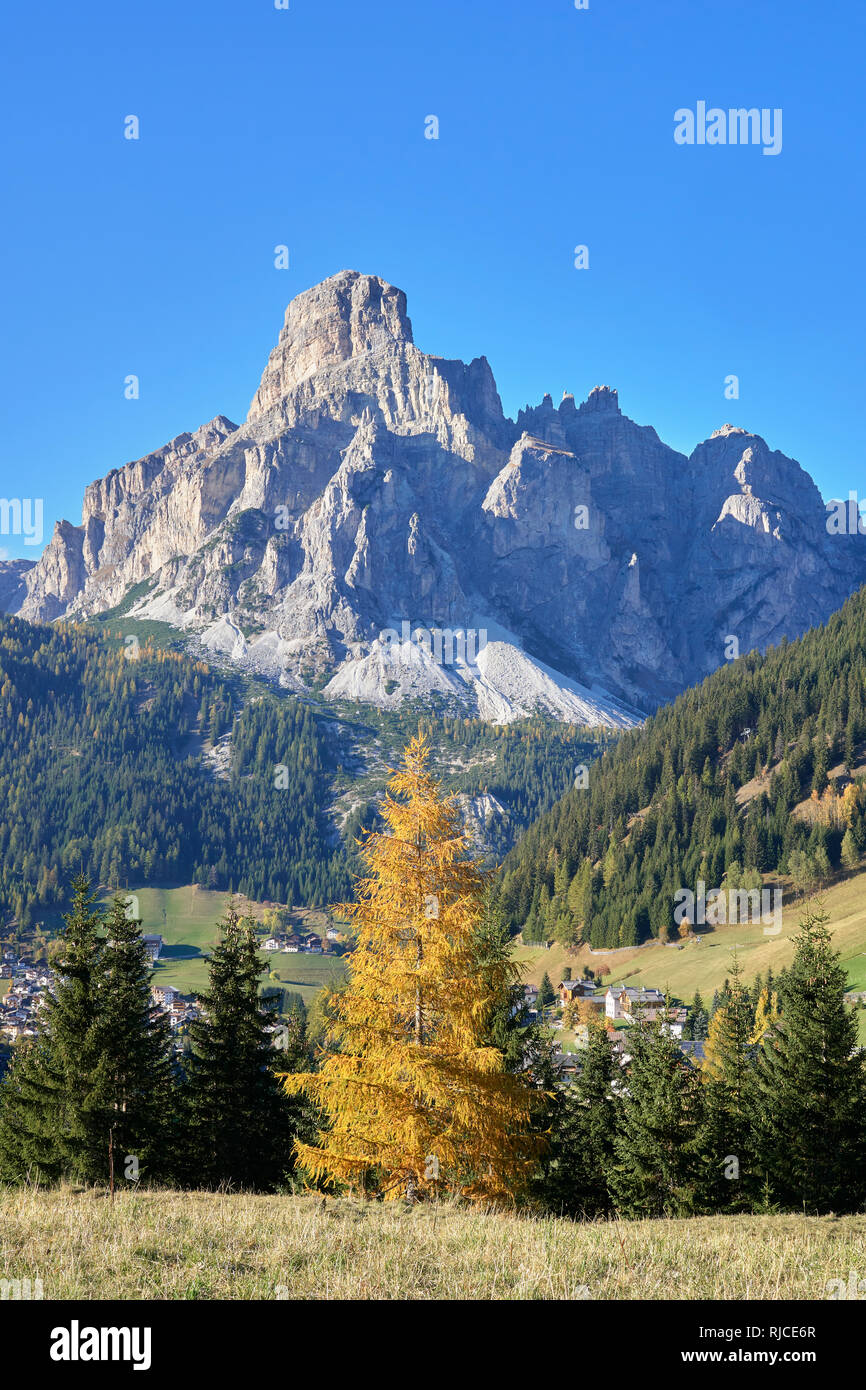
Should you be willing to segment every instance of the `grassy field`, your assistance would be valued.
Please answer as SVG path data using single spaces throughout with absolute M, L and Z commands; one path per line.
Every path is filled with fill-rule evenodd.
M 154 970 L 153 982 L 173 985 L 184 993 L 204 991 L 207 983 L 206 954 L 218 940 L 217 923 L 228 905 L 230 895 L 191 886 L 172 888 L 145 888 L 129 890 L 136 895 L 144 932 L 162 934 L 165 943 L 162 954 Z M 346 969 L 339 959 L 331 956 L 272 954 L 263 968 L 263 983 L 268 980 L 269 972 L 275 971 L 280 984 L 301 994 L 307 1005 L 322 986 Z M 324 914 L 314 909 L 299 909 L 294 915 L 294 925 L 323 932 L 325 920 Z M 265 907 L 236 897 L 235 905 L 260 920 Z
M 274 1197 L 195 1193 L 122 1193 L 113 1206 L 104 1192 L 12 1192 L 0 1195 L 0 1278 L 42 1279 L 45 1299 L 476 1299 L 826 1299 L 826 1280 L 866 1274 L 866 1217 L 814 1218 L 796 1216 L 700 1218 L 689 1221 L 577 1224 L 558 1219 L 492 1215 L 453 1206 L 383 1205 L 309 1196 Z
M 557 945 L 548 950 L 538 946 L 518 946 L 516 955 L 526 969 L 525 979 L 539 985 L 545 970 L 556 986 L 566 965 L 578 976 L 585 964 L 596 971 L 601 964 L 611 968 L 603 983 L 621 983 L 669 990 L 672 995 L 689 1002 L 697 989 L 708 1000 L 730 972 L 731 954 L 735 945 L 746 982 L 791 963 L 800 907 L 792 901 L 784 908 L 782 933 L 776 937 L 767 937 L 761 924 L 721 926 L 679 949 L 655 943 L 628 951 L 591 953 L 586 947 L 572 953 Z M 840 951 L 852 989 L 866 989 L 866 874 L 860 873 L 828 889 L 824 897 L 836 949 Z

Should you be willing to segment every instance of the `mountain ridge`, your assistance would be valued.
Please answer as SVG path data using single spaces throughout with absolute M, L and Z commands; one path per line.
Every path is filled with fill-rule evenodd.
M 616 390 L 598 385 L 579 406 L 569 393 L 505 417 L 487 358 L 464 362 L 425 354 L 415 344 L 404 292 L 376 277 L 344 270 L 292 299 L 242 425 L 220 415 L 87 486 L 79 526 L 61 520 L 40 560 L 28 567 L 0 564 L 0 607 L 34 621 L 85 619 L 118 607 L 134 586 L 148 582 L 131 615 L 166 620 L 212 651 L 223 650 L 302 694 L 311 675 L 328 697 L 355 688 L 381 704 L 434 692 L 470 713 L 509 720 L 539 711 L 583 722 L 632 723 L 722 663 L 732 636 L 742 652 L 793 636 L 826 619 L 866 577 L 863 537 L 828 536 L 821 494 L 800 466 L 739 426 L 722 425 L 687 458 L 621 412 Z M 405 623 L 412 629 L 507 633 L 488 647 L 495 678 L 472 662 L 436 663 L 422 647 L 388 647 L 381 634 Z

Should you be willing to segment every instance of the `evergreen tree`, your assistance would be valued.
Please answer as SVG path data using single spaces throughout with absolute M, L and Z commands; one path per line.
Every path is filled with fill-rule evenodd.
M 56 1140 L 56 1125 L 58 1077 L 52 1071 L 47 1039 L 42 1036 L 19 1045 L 0 1087 L 0 1183 L 18 1184 L 25 1181 L 42 1184 L 54 1183 L 64 1176 L 63 1158 Z
M 847 980 L 827 928 L 828 915 L 820 905 L 808 904 L 801 918 L 794 959 L 785 981 L 781 1015 L 767 1033 L 758 1056 L 755 1090 L 758 1162 L 776 1201 L 785 1208 L 820 1213 L 857 1209 L 866 1194 L 864 1179 L 864 1069 L 857 1048 L 857 1022 L 844 1003 Z
M 614 1139 L 615 1159 L 610 1172 L 610 1186 L 616 1208 L 628 1217 L 684 1216 L 693 1213 L 699 1201 L 701 1172 L 699 1156 L 699 1139 L 702 1120 L 702 1089 L 698 1074 L 685 1060 L 673 1039 L 665 1033 L 659 1021 L 633 1027 L 627 1036 L 632 1055 L 625 1090 L 617 1108 L 617 1131 Z
M 755 1189 L 750 1099 L 752 1009 L 748 992 L 742 984 L 740 963 L 735 956 L 728 1002 L 716 1012 L 711 1022 L 705 1046 L 702 1073 L 704 1085 L 704 1117 L 700 1140 L 701 1156 L 705 1163 L 703 1202 L 713 1211 L 740 1211 L 749 1209 L 750 1195 Z
M 852 829 L 848 828 L 845 832 L 841 844 L 841 863 L 846 870 L 852 871 L 859 866 L 860 852 Z
M 117 902 L 111 919 L 116 939 L 106 941 L 103 915 L 86 879 L 81 876 L 73 883 L 73 903 L 54 957 L 55 983 L 41 1016 L 39 1038 L 20 1053 L 7 1080 L 0 1109 L 0 1171 L 5 1178 L 101 1182 L 109 1175 L 109 1145 L 125 1154 L 154 1156 L 159 1128 L 158 1109 L 165 1106 L 167 1091 L 167 1056 L 158 1029 L 151 1029 L 144 954 L 137 923 L 126 923 L 123 904 Z
M 539 1010 L 542 1010 L 552 1005 L 556 1001 L 556 996 L 548 972 L 545 971 L 539 988 L 538 1003 Z
M 115 1167 L 142 1180 L 166 1175 L 174 1109 L 173 1073 L 168 1024 L 153 1004 L 150 995 L 150 968 L 147 950 L 141 934 L 141 920 L 129 917 L 127 902 L 117 895 L 105 920 L 106 935 L 100 957 L 98 1022 L 95 1031 L 95 1044 L 99 1059 L 93 1078 L 94 1107 L 104 1136 L 111 1134 Z M 107 1149 L 103 1175 L 108 1176 Z
M 515 979 L 504 991 L 501 987 L 501 979 L 511 960 L 511 937 L 489 888 L 485 892 L 483 912 L 478 934 L 479 971 L 489 982 L 488 998 L 489 1002 L 485 1041 L 502 1054 L 506 1071 L 529 1080 L 534 1090 L 535 1110 L 544 1122 L 534 1128 L 547 1128 L 545 1096 L 553 1086 L 554 1074 L 549 1030 L 529 1019 L 529 1008 L 522 984 Z
M 286 990 L 283 994 L 283 1006 L 284 1026 L 277 1044 L 280 1052 L 279 1070 L 291 1072 L 304 1070 L 309 1063 L 310 1053 L 310 1042 L 308 1034 L 308 1013 L 301 993 Z
M 613 1082 L 617 1070 L 610 1037 L 602 1023 L 590 1025 L 588 1046 L 581 1055 L 581 1072 L 573 1085 L 555 1090 L 551 1118 L 550 1146 L 543 1160 L 542 1175 L 536 1186 L 537 1195 L 548 1210 L 556 1214 L 585 1219 L 607 1216 L 612 1209 L 608 1178 L 614 1155 L 615 1109 Z
M 64 1176 L 84 1182 L 101 1179 L 105 1171 L 109 1139 L 103 1124 L 96 1087 L 99 1064 L 99 1020 L 103 916 L 87 880 L 81 875 L 74 881 L 72 911 L 66 915 L 61 951 L 55 965 L 57 984 L 45 1007 L 45 1027 L 49 1041 L 49 1074 L 54 1092 L 49 1108 L 53 1137 Z
M 234 907 L 229 907 L 220 925 L 222 936 L 209 962 L 209 989 L 200 998 L 203 1014 L 192 1026 L 184 1101 L 187 1141 L 182 1174 L 187 1186 L 212 1187 L 227 1183 L 243 1189 L 274 1190 L 285 1181 L 293 1165 L 291 1150 L 300 1117 L 299 1107 L 285 1096 L 272 1066 L 279 1058 L 272 1045 L 273 1016 L 260 1001 L 258 985 L 262 967 L 252 920 L 241 918 Z
M 684 1025 L 682 1037 L 686 1040 L 702 1041 L 706 1038 L 709 1026 L 709 1014 L 705 1007 L 700 992 L 696 991 Z

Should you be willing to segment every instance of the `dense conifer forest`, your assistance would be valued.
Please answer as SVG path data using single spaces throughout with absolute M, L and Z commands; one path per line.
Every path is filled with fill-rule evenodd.
M 358 709 L 335 711 L 320 701 L 278 693 L 147 638 L 121 639 L 105 630 L 62 624 L 47 627 L 4 616 L 0 620 L 0 788 L 6 813 L 0 828 L 0 920 L 26 929 L 46 911 L 68 902 L 69 884 L 78 872 L 110 889 L 168 882 L 196 882 L 209 889 L 240 891 L 252 899 L 321 906 L 349 895 L 357 832 L 373 823 L 388 764 L 421 723 L 441 757 L 446 788 L 473 796 L 488 791 L 506 811 L 512 837 L 561 797 L 573 779 L 575 764 L 590 762 L 611 736 L 535 718 L 500 728 L 440 711 Z M 374 768 L 352 764 L 355 746 Z M 341 822 L 338 801 L 349 807 Z
M 761 654 L 751 651 L 662 709 L 641 728 L 624 734 L 591 768 L 586 788 L 574 788 L 530 829 L 506 860 L 497 899 L 511 927 L 530 939 L 547 937 L 608 947 L 633 945 L 674 930 L 675 893 L 703 880 L 708 888 L 757 886 L 763 875 L 786 874 L 805 890 L 837 868 L 856 868 L 866 845 L 866 791 L 861 776 L 862 743 L 866 735 L 866 589 L 853 596 L 827 624 Z
M 119 646 L 72 626 L 38 627 L 9 617 L 0 621 L 0 792 L 6 812 L 0 830 L 0 909 L 27 925 L 41 908 L 67 900 L 70 878 L 79 872 L 110 887 L 175 879 L 279 901 L 322 901 L 345 892 L 349 886 L 342 854 L 320 812 L 326 786 L 322 741 L 311 711 L 290 698 L 266 706 L 252 703 L 237 715 L 230 687 L 203 664 L 145 644 L 134 661 Z M 233 728 L 228 766 L 210 765 L 204 755 Z

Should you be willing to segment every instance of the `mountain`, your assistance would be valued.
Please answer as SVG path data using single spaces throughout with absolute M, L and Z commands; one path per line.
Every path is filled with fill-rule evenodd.
M 627 732 L 590 767 L 587 785 L 573 789 L 532 827 L 505 860 L 498 895 L 508 923 L 530 940 L 557 937 L 565 946 L 584 941 L 603 948 L 631 947 L 653 937 L 676 940 L 678 895 L 684 889 L 696 894 L 699 880 L 709 891 L 753 888 L 786 877 L 782 896 L 826 882 L 838 871 L 862 868 L 866 839 L 866 587 L 821 626 L 761 654 L 753 652 L 726 666 L 652 716 L 640 729 Z
M 293 299 L 243 425 L 220 416 L 86 487 L 80 527 L 61 520 L 37 564 L 0 564 L 0 605 L 30 621 L 88 617 L 120 607 L 126 616 L 164 621 L 186 632 L 194 646 L 276 678 L 287 688 L 395 707 L 408 696 L 434 696 L 483 718 L 504 722 L 537 711 L 570 721 L 625 727 L 719 666 L 736 637 L 741 653 L 800 633 L 833 612 L 866 577 L 864 537 L 828 535 L 822 496 L 800 466 L 743 429 L 726 424 L 685 458 L 621 412 L 616 391 L 600 385 L 578 406 L 570 394 L 506 417 L 486 358 L 465 363 L 425 354 L 415 346 L 404 293 L 376 277 L 345 270 Z M 420 640 L 398 640 L 421 627 Z

